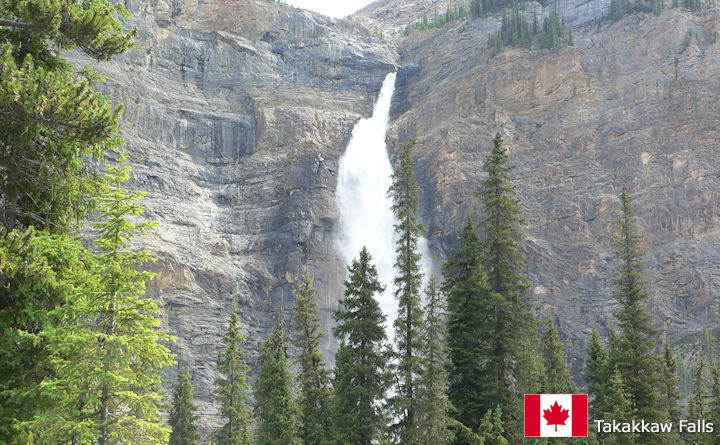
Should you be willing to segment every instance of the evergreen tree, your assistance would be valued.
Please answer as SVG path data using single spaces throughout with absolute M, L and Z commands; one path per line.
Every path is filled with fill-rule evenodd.
M 418 382 L 417 396 L 418 400 L 417 410 L 418 416 L 417 422 L 418 434 L 416 444 L 421 445 L 445 445 L 451 443 L 454 439 L 454 434 L 451 429 L 452 421 L 450 414 L 452 407 L 447 394 L 449 386 L 449 378 L 447 370 L 449 363 L 446 341 L 447 337 L 445 303 L 439 290 L 435 278 L 431 276 L 426 290 L 425 323 L 422 359 L 423 363 L 422 373 Z
M 483 264 L 487 273 L 487 282 L 491 291 L 489 312 L 493 325 L 484 335 L 490 341 L 489 370 L 488 378 L 497 383 L 493 396 L 494 402 L 500 405 L 503 411 L 506 431 L 512 436 L 519 434 L 522 404 L 520 395 L 539 392 L 538 377 L 542 371 L 538 369 L 536 319 L 530 311 L 530 305 L 521 299 L 526 296 L 530 284 L 522 272 L 524 262 L 520 249 L 523 238 L 520 228 L 522 220 L 514 186 L 510 175 L 514 167 L 509 165 L 507 150 L 503 147 L 501 135 L 497 133 L 493 141 L 493 148 L 483 164 L 488 176 L 482 183 L 480 195 L 485 218 L 482 224 L 486 235 L 482 244 Z
M 566 357 L 563 349 L 563 345 L 551 317 L 548 317 L 544 334 L 542 338 L 542 353 L 545 372 L 545 378 L 543 392 L 553 394 L 563 394 L 574 393 L 576 389 L 567 366 Z
M 508 441 L 504 436 L 505 431 L 503 426 L 502 415 L 502 410 L 498 405 L 496 408 L 487 411 L 481 422 L 480 431 L 480 436 L 483 445 L 507 445 Z
M 448 309 L 447 323 L 448 327 L 449 387 L 448 393 L 450 401 L 454 408 L 453 414 L 456 421 L 473 432 L 477 432 L 483 417 L 497 402 L 492 396 L 496 391 L 494 387 L 498 382 L 488 377 L 485 365 L 488 356 L 489 346 L 486 336 L 489 321 L 488 303 L 491 297 L 489 288 L 483 267 L 479 241 L 469 215 L 459 239 L 459 247 L 453 251 L 450 257 L 443 265 L 443 275 L 445 280 L 442 287 L 443 292 L 447 295 Z M 468 444 L 472 443 L 465 433 L 460 429 L 455 444 Z
M 196 407 L 193 402 L 193 387 L 190 377 L 189 369 L 186 368 L 184 373 L 182 373 L 175 388 L 173 396 L 173 403 L 168 423 L 172 431 L 170 435 L 169 445 L 197 445 L 199 440 L 198 430 L 195 422 L 199 418 L 195 413 Z
M 97 184 L 93 175 L 83 168 L 82 158 L 88 156 L 101 157 L 103 149 L 118 147 L 119 140 L 111 138 L 117 129 L 117 118 L 120 108 L 112 110 L 108 99 L 93 90 L 93 85 L 102 78 L 87 67 L 78 74 L 57 49 L 68 50 L 77 48 L 96 60 L 108 60 L 132 46 L 136 31 L 125 33 L 118 17 L 128 18 L 123 5 L 104 0 L 89 2 L 28 0 L 21 2 L 3 2 L 0 6 L 2 25 L 0 34 L 0 122 L 0 224 L 9 230 L 30 227 L 59 231 L 66 230 L 73 217 L 82 217 L 88 209 L 88 194 Z
M 300 373 L 298 377 L 300 388 L 299 403 L 301 415 L 301 424 L 300 435 L 304 445 L 328 445 L 332 443 L 331 404 L 332 392 L 330 386 L 330 378 L 329 373 L 324 364 L 323 356 L 319 346 L 323 333 L 320 329 L 320 321 L 317 314 L 318 308 L 316 293 L 312 280 L 306 270 L 303 276 L 295 309 L 294 318 L 295 329 L 298 334 L 294 345 L 301 351 L 298 360 L 300 364 Z
M 693 391 L 688 400 L 688 418 L 693 420 L 698 419 L 708 419 L 712 413 L 710 412 L 711 400 L 711 394 L 708 389 L 707 372 L 707 365 L 704 358 L 701 358 L 694 376 L 693 387 Z M 710 435 L 707 433 L 698 433 L 689 434 L 685 443 L 696 445 L 708 443 L 712 443 Z
M 282 330 L 282 320 L 279 320 L 262 346 L 259 364 L 260 371 L 254 389 L 256 405 L 255 409 L 258 424 L 257 433 L 257 445 L 301 445 L 298 428 L 299 413 L 297 405 L 292 393 L 292 376 L 287 355 L 287 348 Z
M 155 224 L 147 222 L 133 223 L 127 218 L 142 215 L 143 207 L 137 203 L 142 197 L 142 193 L 128 194 L 121 184 L 129 178 L 129 167 L 125 166 L 125 156 L 121 155 L 118 167 L 108 163 L 106 181 L 99 199 L 100 218 L 93 224 L 100 236 L 94 243 L 98 253 L 86 256 L 88 274 L 82 288 L 67 303 L 51 313 L 57 324 L 40 335 L 46 342 L 54 373 L 46 378 L 40 388 L 40 394 L 50 402 L 38 408 L 33 419 L 21 425 L 35 443 L 114 444 L 125 443 L 148 444 L 166 443 L 170 432 L 162 423 L 159 408 L 162 403 L 159 371 L 173 363 L 173 355 L 160 341 L 172 338 L 157 329 L 159 308 L 153 299 L 143 297 L 146 282 L 155 274 L 136 269 L 152 259 L 147 251 L 134 252 L 127 247 L 136 233 L 146 233 Z
M 713 365 L 711 372 L 712 378 L 712 384 L 711 399 L 709 405 L 709 416 L 706 420 L 713 423 L 715 428 L 712 434 L 712 443 L 716 443 L 720 442 L 720 428 L 717 427 L 720 425 L 720 371 L 716 365 Z
M 618 422 L 630 422 L 636 418 L 636 411 L 632 408 L 631 403 L 626 396 L 622 375 L 619 370 L 615 369 L 612 373 L 608 384 L 607 401 L 607 406 L 609 410 L 605 412 L 603 418 L 612 419 Z M 633 445 L 637 443 L 638 434 L 632 433 L 600 433 L 599 435 L 602 443 L 610 445 Z
M 370 445 L 379 438 L 385 419 L 377 403 L 384 398 L 388 382 L 388 377 L 385 370 L 387 363 L 387 355 L 382 349 L 387 337 L 383 326 L 385 318 L 374 295 L 384 291 L 384 287 L 379 283 L 375 266 L 371 264 L 371 257 L 366 248 L 362 248 L 359 259 L 353 261 L 348 270 L 349 276 L 345 283 L 345 298 L 340 301 L 341 309 L 334 314 L 337 324 L 333 333 L 342 343 L 336 355 L 335 384 L 335 401 L 333 413 L 333 423 L 336 445 L 351 444 Z
M 682 397 L 678 389 L 680 378 L 678 374 L 678 364 L 669 341 L 666 341 L 665 344 L 663 362 L 663 377 L 665 405 L 667 406 L 669 417 L 671 421 L 676 422 L 680 419 L 681 411 L 679 402 Z
M 592 398 L 589 408 L 589 412 L 591 419 L 603 419 L 605 410 L 607 403 L 605 400 L 606 392 L 606 384 L 609 380 L 609 376 L 607 375 L 608 353 L 607 349 L 602 345 L 597 329 L 593 327 L 590 340 L 586 349 L 587 356 L 587 360 L 585 361 L 583 377 L 587 384 L 589 393 Z
M 222 377 L 215 380 L 216 392 L 220 406 L 220 415 L 225 423 L 215 434 L 218 445 L 253 445 L 251 428 L 252 420 L 248 380 L 249 367 L 245 361 L 245 355 L 242 344 L 245 340 L 240 331 L 238 310 L 237 303 L 233 301 L 229 327 L 221 339 L 225 347 L 220 354 L 218 362 L 218 370 Z
M 620 311 L 616 314 L 621 330 L 620 341 L 616 352 L 610 354 L 610 360 L 621 374 L 626 395 L 638 417 L 650 422 L 667 420 L 668 412 L 662 392 L 663 384 L 660 380 L 662 376 L 662 362 L 655 352 L 657 345 L 656 339 L 657 331 L 652 327 L 650 315 L 644 304 L 647 293 L 642 273 L 642 252 L 640 246 L 642 238 L 638 232 L 629 194 L 623 186 L 621 197 L 621 208 L 622 214 L 617 223 L 621 233 L 616 238 L 616 255 L 621 260 L 617 272 L 616 289 L 612 295 L 621 305 Z M 642 444 L 654 440 L 652 435 L 645 435 L 637 438 Z
M 393 210 L 398 222 L 395 226 L 395 231 L 398 236 L 396 251 L 397 257 L 394 265 L 397 274 L 394 280 L 395 296 L 398 301 L 398 315 L 394 323 L 397 361 L 397 393 L 390 399 L 393 414 L 398 418 L 393 428 L 401 443 L 417 443 L 419 439 L 416 420 L 418 399 L 416 392 L 417 381 L 421 371 L 421 361 L 423 318 L 420 296 L 422 275 L 419 264 L 418 239 L 426 230 L 418 221 L 420 188 L 416 182 L 414 170 L 415 164 L 410 153 L 414 142 L 403 144 L 399 163 L 393 175 L 393 182 L 388 193 L 393 200 Z

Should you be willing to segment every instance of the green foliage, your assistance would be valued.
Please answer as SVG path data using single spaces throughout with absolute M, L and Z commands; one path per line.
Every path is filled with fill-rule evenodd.
M 493 141 L 493 148 L 485 160 L 484 169 L 488 175 L 483 181 L 480 193 L 484 218 L 481 224 L 486 235 L 481 247 L 483 263 L 487 272 L 487 283 L 490 289 L 489 307 L 483 312 L 491 324 L 484 336 L 490 343 L 489 360 L 487 366 L 490 372 L 488 378 L 495 382 L 493 398 L 495 404 L 499 404 L 503 411 L 505 426 L 510 435 L 510 439 L 519 434 L 522 404 L 520 397 L 523 393 L 537 393 L 540 389 L 538 383 L 542 374 L 541 363 L 537 355 L 537 339 L 536 320 L 530 309 L 531 305 L 523 300 L 530 284 L 523 274 L 524 262 L 520 249 L 523 239 L 520 227 L 522 221 L 519 204 L 511 176 L 514 167 L 510 165 L 507 150 L 503 147 L 501 135 L 497 133 Z
M 121 108 L 112 110 L 107 98 L 93 91 L 93 85 L 100 77 L 88 68 L 77 74 L 62 57 L 60 50 L 79 49 L 97 60 L 107 60 L 131 47 L 136 32 L 125 33 L 117 16 L 128 16 L 122 4 L 103 0 L 89 2 L 70 0 L 24 0 L 0 2 L 0 16 L 5 22 L 0 28 L 0 222 L 6 229 L 34 227 L 62 230 L 72 218 L 84 216 L 98 180 L 83 168 L 81 158 L 92 155 L 100 158 L 103 149 L 118 147 L 119 140 L 111 138 L 117 129 L 117 115 Z
M 394 280 L 396 298 L 398 302 L 398 314 L 394 323 L 397 366 L 396 370 L 397 392 L 389 401 L 392 413 L 399 419 L 392 429 L 402 443 L 417 443 L 419 431 L 416 417 L 418 413 L 417 380 L 422 370 L 423 330 L 423 313 L 420 300 L 422 274 L 420 270 L 420 255 L 418 251 L 418 239 L 426 230 L 418 220 L 419 206 L 419 197 L 422 192 L 416 181 L 414 170 L 415 164 L 411 154 L 414 141 L 409 144 L 403 144 L 399 162 L 392 178 L 393 182 L 388 192 L 393 201 L 392 208 L 398 222 L 394 227 L 397 235 L 395 269 L 397 274 Z
M 495 56 L 506 47 L 518 47 L 531 49 L 535 46 L 546 49 L 552 49 L 564 45 L 573 45 L 571 32 L 566 32 L 563 18 L 554 11 L 544 18 L 542 27 L 538 27 L 537 16 L 534 16 L 532 27 L 516 4 L 515 4 L 510 14 L 503 13 L 502 25 L 498 34 L 489 38 L 488 45 L 491 49 L 491 57 Z
M 301 417 L 300 435 L 304 445 L 328 445 L 332 443 L 331 405 L 332 393 L 330 386 L 330 375 L 324 364 L 323 356 L 319 346 L 323 333 L 320 329 L 320 321 L 317 314 L 318 308 L 316 293 L 312 280 L 306 270 L 303 276 L 294 312 L 294 328 L 298 334 L 294 344 L 300 351 L 298 359 L 300 366 L 300 373 L 298 377 L 300 387 L 299 402 Z
M 466 18 L 471 14 L 470 9 L 464 6 L 454 5 L 456 6 L 449 6 L 444 14 L 436 14 L 429 19 L 426 12 L 422 19 L 413 23 L 405 27 L 403 32 L 404 36 L 408 36 L 413 30 L 425 30 L 442 27 L 448 23 Z
M 0 337 L 0 443 L 15 443 L 18 431 L 16 422 L 29 421 L 40 407 L 48 407 L 51 401 L 44 397 L 38 382 L 53 372 L 50 362 L 52 356 L 44 337 L 44 330 L 58 323 L 57 314 L 53 312 L 66 302 L 75 300 L 83 291 L 86 282 L 91 280 L 89 254 L 79 242 L 68 234 L 55 234 L 30 228 L 26 230 L 15 230 L 5 233 L 1 228 L 0 245 L 0 323 L 3 333 Z
M 245 339 L 241 336 L 237 304 L 234 300 L 230 317 L 230 323 L 228 329 L 222 337 L 222 341 L 225 346 L 218 359 L 218 371 L 222 376 L 215 381 L 217 397 L 221 407 L 220 414 L 225 423 L 215 434 L 218 445 L 249 445 L 253 444 L 251 428 L 252 420 L 251 410 L 249 405 L 250 401 L 248 379 L 249 366 L 245 362 L 245 355 L 242 345 Z
M 651 325 L 651 317 L 644 303 L 647 293 L 642 272 L 642 251 L 640 246 L 642 238 L 637 229 L 630 198 L 624 186 L 620 197 L 622 214 L 616 223 L 621 233 L 615 238 L 616 256 L 621 261 L 616 270 L 616 289 L 612 295 L 620 304 L 620 311 L 616 314 L 621 330 L 621 334 L 616 350 L 611 349 L 609 357 L 610 366 L 616 367 L 622 376 L 625 392 L 633 409 L 639 417 L 649 422 L 667 420 L 668 412 L 662 389 L 663 362 L 657 355 L 657 330 Z M 653 439 L 643 436 L 638 438 L 643 443 Z
M 448 395 L 449 383 L 449 377 L 447 369 L 450 363 L 448 357 L 445 303 L 434 276 L 430 278 L 426 291 L 425 319 L 423 337 L 423 348 L 421 357 L 423 366 L 421 375 L 417 383 L 417 439 L 414 443 L 418 445 L 445 445 L 451 443 L 455 436 L 451 428 L 452 422 L 450 415 L 452 408 Z
M 389 379 L 386 370 L 388 356 L 382 349 L 387 337 L 383 326 L 385 318 L 374 296 L 385 289 L 378 280 L 377 271 L 366 248 L 362 248 L 359 258 L 348 267 L 349 276 L 345 283 L 345 298 L 340 301 L 341 309 L 335 312 L 335 318 L 338 323 L 334 330 L 335 335 L 342 343 L 336 355 L 336 363 L 334 383 L 335 399 L 333 414 L 333 423 L 336 445 L 354 444 L 371 445 L 379 437 L 384 427 L 385 417 L 378 406 L 378 402 L 384 398 Z
M 648 13 L 652 12 L 656 15 L 660 15 L 663 8 L 663 0 L 611 0 L 610 6 L 607 14 L 603 16 L 602 20 L 605 21 L 615 22 L 625 16 L 636 13 Z M 694 2 L 698 0 L 690 0 Z
M 197 445 L 199 440 L 198 430 L 196 424 L 198 417 L 195 413 L 196 407 L 193 402 L 193 387 L 190 377 L 189 369 L 187 367 L 184 373 L 182 373 L 174 390 L 172 407 L 169 418 L 169 425 L 172 431 L 169 440 L 169 445 Z
M 259 364 L 260 370 L 259 375 L 254 387 L 256 405 L 255 410 L 258 424 L 256 441 L 257 445 L 301 445 L 298 426 L 299 422 L 299 410 L 292 393 L 292 376 L 287 355 L 287 348 L 282 330 L 281 319 L 274 327 L 269 336 L 262 346 Z
M 484 445 L 507 445 L 508 441 L 504 436 L 505 432 L 502 417 L 502 410 L 500 406 L 495 407 L 497 408 L 488 411 L 482 419 L 480 429 L 480 436 L 482 439 Z
M 665 342 L 663 361 L 663 379 L 665 404 L 667 407 L 670 420 L 675 422 L 680 419 L 681 411 L 679 403 L 682 396 L 679 391 L 679 386 L 680 378 L 678 374 L 678 363 L 669 341 Z
M 121 154 L 119 166 L 107 165 L 108 174 L 99 200 L 100 218 L 93 225 L 100 234 L 94 244 L 99 253 L 85 256 L 89 267 L 82 288 L 65 304 L 52 311 L 51 315 L 56 322 L 46 327 L 38 335 L 46 345 L 53 374 L 45 378 L 39 388 L 41 396 L 50 402 L 38 408 L 33 419 L 22 423 L 23 430 L 37 443 L 115 444 L 119 443 L 158 444 L 167 443 L 169 430 L 162 425 L 159 409 L 161 403 L 159 370 L 173 363 L 173 355 L 159 342 L 171 338 L 157 329 L 159 308 L 152 299 L 144 298 L 145 284 L 154 274 L 136 269 L 152 259 L 147 251 L 133 252 L 127 248 L 136 233 L 144 233 L 155 225 L 148 222 L 133 223 L 127 218 L 140 216 L 144 208 L 138 204 L 143 194 L 129 194 L 120 186 L 128 177 L 129 167 L 124 166 L 125 156 Z
M 605 386 L 609 379 L 607 372 L 608 352 L 606 348 L 602 345 L 597 329 L 593 327 L 590 340 L 586 348 L 587 358 L 584 365 L 583 377 L 587 384 L 589 393 L 593 398 L 589 407 L 589 414 L 591 419 L 604 419 L 605 407 L 607 403 L 605 399 L 606 395 Z
M 459 239 L 459 247 L 453 250 L 449 258 L 443 265 L 444 282 L 441 289 L 447 295 L 448 307 L 447 323 L 448 327 L 449 385 L 448 395 L 454 408 L 453 417 L 471 432 L 478 432 L 482 416 L 498 402 L 492 399 L 498 382 L 489 376 L 485 364 L 487 360 L 490 346 L 485 334 L 489 331 L 488 306 L 491 294 L 483 267 L 479 241 L 469 215 Z M 471 443 L 462 429 L 458 429 L 458 443 Z
M 610 382 L 608 382 L 607 401 L 608 410 L 604 414 L 603 418 L 608 419 L 612 419 L 618 422 L 629 422 L 636 418 L 637 413 L 632 407 L 624 388 L 625 388 L 621 372 L 616 369 L 611 374 Z M 598 435 L 603 444 L 622 445 L 633 445 L 637 443 L 638 435 L 634 433 L 599 433 Z
M 543 392 L 553 394 L 565 394 L 574 393 L 577 388 L 573 382 L 568 368 L 563 346 L 556 328 L 551 317 L 548 317 L 544 334 L 542 337 L 542 354 L 545 373 Z
M 688 401 L 688 419 L 708 419 L 711 413 L 710 408 L 712 402 L 711 393 L 708 388 L 709 384 L 708 379 L 707 364 L 703 357 L 700 361 L 694 376 L 694 389 Z M 687 443 L 695 445 L 698 444 L 711 443 L 709 434 L 705 433 L 696 433 L 691 435 Z

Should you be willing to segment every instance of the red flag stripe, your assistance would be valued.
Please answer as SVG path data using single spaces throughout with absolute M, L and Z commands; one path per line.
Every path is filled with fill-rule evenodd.
M 572 394 L 572 437 L 587 437 L 588 433 L 588 398 L 587 394 Z
M 526 394 L 524 401 L 524 437 L 539 437 L 541 425 L 540 422 L 540 413 L 541 409 L 540 404 L 540 394 Z

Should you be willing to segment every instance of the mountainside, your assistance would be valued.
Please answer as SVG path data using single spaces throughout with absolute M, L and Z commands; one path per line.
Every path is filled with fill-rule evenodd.
M 541 314 L 554 313 L 577 372 L 585 341 L 594 323 L 604 332 L 614 324 L 611 272 L 614 266 L 612 242 L 623 183 L 628 186 L 644 234 L 651 309 L 662 331 L 674 337 L 717 323 L 720 252 L 718 248 L 718 119 L 720 46 L 715 42 L 720 17 L 716 11 L 699 16 L 673 9 L 658 16 L 635 14 L 608 25 L 573 28 L 576 45 L 551 51 L 508 49 L 491 59 L 486 45 L 487 37 L 498 26 L 497 19 L 481 19 L 466 25 L 459 23 L 425 35 L 412 34 L 400 45 L 402 86 L 393 102 L 398 108 L 389 136 L 394 142 L 418 138 L 417 152 L 425 194 L 425 218 L 437 250 L 447 254 L 467 211 L 476 219 L 480 216 L 479 201 L 473 195 L 482 178 L 482 160 L 490 149 L 493 133 L 500 131 L 509 149 L 526 222 L 525 258 Z M 686 41 L 688 29 L 695 37 Z
M 336 246 L 338 211 L 335 199 L 337 163 L 359 118 L 368 116 L 386 73 L 398 69 L 389 136 L 391 147 L 417 137 L 415 153 L 423 193 L 421 210 L 434 254 L 443 259 L 453 247 L 466 213 L 479 218 L 479 200 L 473 196 L 482 178 L 482 162 L 495 132 L 500 130 L 510 151 L 526 223 L 526 262 L 540 314 L 554 313 L 577 372 L 590 328 L 597 322 L 603 332 L 612 324 L 612 238 L 622 184 L 628 184 L 646 241 L 651 309 L 663 331 L 676 338 L 717 322 L 720 284 L 718 200 L 720 160 L 717 156 L 720 53 L 716 40 L 720 18 L 716 10 L 697 15 L 671 8 L 659 16 L 638 13 L 598 27 L 593 24 L 610 2 L 567 2 L 558 5 L 574 35 L 574 46 L 548 50 L 507 49 L 491 59 L 486 40 L 500 28 L 500 16 L 452 22 L 441 28 L 402 35 L 403 28 L 429 12 L 443 12 L 449 2 L 379 1 L 347 20 L 336 20 L 263 0 L 193 2 L 128 0 L 127 5 L 140 32 L 136 49 L 97 68 L 109 78 L 101 88 L 115 100 L 126 105 L 120 124 L 133 167 L 133 186 L 146 192 L 147 217 L 159 221 L 161 227 L 141 241 L 160 259 L 151 268 L 158 273 L 148 292 L 163 304 L 163 325 L 179 340 L 172 346 L 181 364 L 190 366 L 204 436 L 219 423 L 212 395 L 218 349 L 232 300 L 236 299 L 248 334 L 249 364 L 255 366 L 259 347 L 280 310 L 292 307 L 297 279 L 304 266 L 316 277 L 324 327 L 329 330 L 344 274 Z M 550 9 L 530 2 L 525 9 L 544 15 Z M 326 160 L 315 174 L 317 155 Z M 325 350 L 334 351 L 332 340 L 325 341 Z
M 385 75 L 395 69 L 396 49 L 360 27 L 282 5 L 259 1 L 233 2 L 218 0 L 199 4 L 191 2 L 132 2 L 127 5 L 140 32 L 136 47 L 123 57 L 97 67 L 109 79 L 100 89 L 125 106 L 120 127 L 132 165 L 132 186 L 146 192 L 146 216 L 161 223 L 159 228 L 141 241 L 159 260 L 150 267 L 159 275 L 148 285 L 148 294 L 160 300 L 164 311 L 163 325 L 178 339 L 171 347 L 180 364 L 190 366 L 203 434 L 218 424 L 213 395 L 217 356 L 233 298 L 238 301 L 246 330 L 250 366 L 256 364 L 259 348 L 284 303 L 286 313 L 293 304 L 295 283 L 306 266 L 316 279 L 324 323 L 329 325 L 343 276 L 333 240 L 337 214 L 334 192 L 337 161 L 357 119 L 368 116 Z M 326 159 L 323 171 L 313 174 L 318 153 Z M 166 377 L 174 382 L 176 366 Z

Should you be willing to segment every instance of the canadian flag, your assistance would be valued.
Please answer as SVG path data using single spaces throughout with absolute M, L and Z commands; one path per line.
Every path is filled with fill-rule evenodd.
M 524 401 L 524 437 L 588 437 L 588 394 L 526 394 Z

